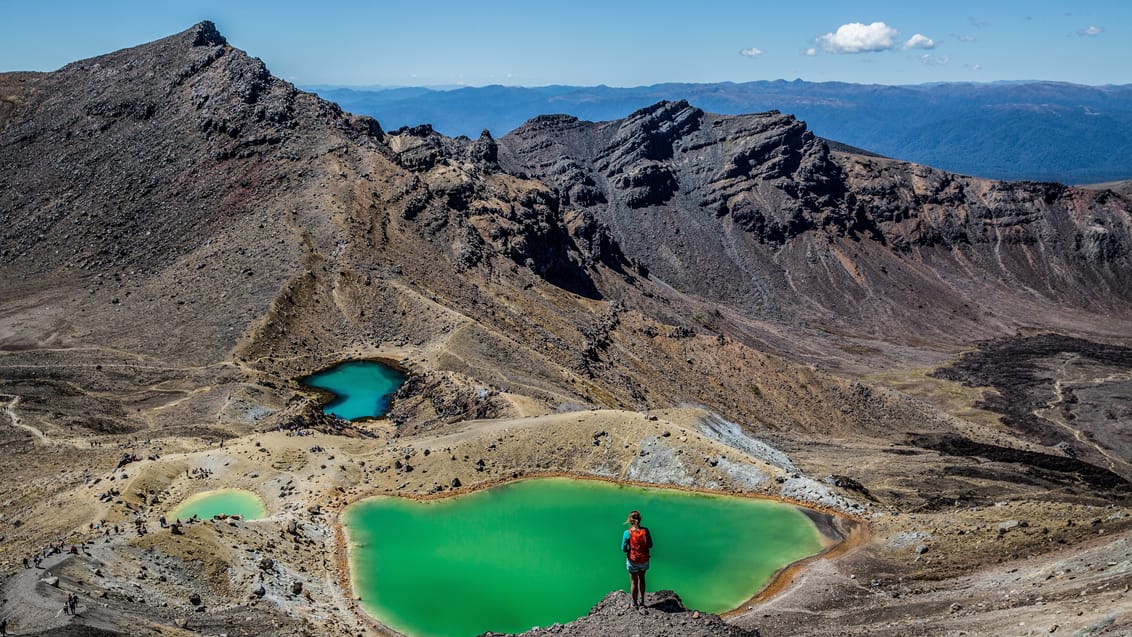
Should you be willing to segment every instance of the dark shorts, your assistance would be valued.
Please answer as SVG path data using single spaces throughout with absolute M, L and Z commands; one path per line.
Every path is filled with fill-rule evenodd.
M 649 562 L 647 561 L 643 563 L 635 563 L 627 559 L 626 562 L 627 570 L 631 573 L 635 573 L 647 571 L 649 567 Z

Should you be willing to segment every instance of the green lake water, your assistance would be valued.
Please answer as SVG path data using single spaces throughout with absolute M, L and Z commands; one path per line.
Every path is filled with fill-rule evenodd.
M 308 386 L 326 390 L 336 397 L 322 408 L 324 412 L 348 420 L 383 416 L 388 410 L 390 399 L 404 381 L 405 375 L 390 367 L 374 361 L 349 361 L 304 378 L 302 382 Z
M 224 514 L 229 515 L 239 515 L 247 519 L 256 519 L 265 517 L 267 513 L 266 506 L 259 496 L 250 491 L 235 489 L 223 489 L 194 494 L 177 506 L 168 516 L 169 521 L 177 519 L 184 521 L 195 515 L 201 519 L 209 519 L 216 515 Z
M 734 609 L 763 587 L 779 568 L 822 550 L 821 536 L 812 521 L 795 507 L 771 501 L 625 486 L 596 481 L 550 478 L 525 480 L 461 496 L 423 501 L 384 496 L 366 499 L 348 507 L 341 518 L 347 530 L 353 583 L 365 609 L 385 624 L 412 636 L 469 636 L 488 631 L 515 632 L 577 619 L 612 589 L 628 590 L 629 580 L 620 543 L 628 511 L 638 508 L 654 539 L 647 589 L 674 589 L 688 607 L 715 613 Z

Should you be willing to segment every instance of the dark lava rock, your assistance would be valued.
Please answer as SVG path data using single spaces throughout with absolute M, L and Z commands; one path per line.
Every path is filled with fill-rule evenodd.
M 865 486 L 857 480 L 848 476 L 832 474 L 825 479 L 825 482 L 839 488 L 859 493 L 868 499 L 875 502 L 876 500 Z
M 1074 435 L 1041 413 L 1044 407 L 1058 405 L 1060 414 L 1088 439 L 1099 443 L 1122 455 L 1132 450 L 1120 427 L 1112 427 L 1124 407 L 1118 380 L 1132 371 L 1132 348 L 1051 333 L 1021 338 L 1002 338 L 982 343 L 977 351 L 966 353 L 955 363 L 932 373 L 936 377 L 957 381 L 972 387 L 994 387 L 975 406 L 1001 414 L 1002 422 L 1024 436 L 1042 444 L 1058 448 L 1071 460 L 1079 457 L 1078 440 Z M 1093 380 L 1074 392 L 1072 380 L 1062 375 L 1080 375 L 1083 370 Z M 1062 362 L 1067 356 L 1073 359 L 1072 365 Z M 1081 460 L 1104 460 L 1094 457 Z
M 909 438 L 908 444 L 937 451 L 948 456 L 978 457 L 997 462 L 1016 463 L 1029 467 L 1036 477 L 1058 482 L 1081 483 L 1091 489 L 1102 490 L 1121 498 L 1127 498 L 1132 491 L 1132 484 L 1111 470 L 1068 457 L 1029 451 L 977 442 L 954 434 L 921 434 Z

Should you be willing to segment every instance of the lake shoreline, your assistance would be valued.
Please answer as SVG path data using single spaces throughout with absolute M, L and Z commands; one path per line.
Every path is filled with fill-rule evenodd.
M 337 545 L 336 560 L 340 585 L 348 592 L 352 608 L 377 630 L 390 635 L 405 635 L 379 619 L 365 607 L 355 579 L 358 567 L 355 563 L 356 553 L 350 550 L 353 545 L 348 525 L 343 522 L 342 515 L 349 507 L 368 499 L 382 497 L 403 498 L 414 501 L 433 501 L 468 495 L 493 488 L 530 480 L 556 478 L 599 482 L 621 486 L 670 491 L 709 496 L 721 496 L 775 502 L 792 506 L 801 512 L 814 527 L 822 545 L 821 551 L 785 565 L 774 572 L 764 584 L 748 598 L 733 609 L 720 612 L 719 616 L 727 618 L 742 614 L 748 605 L 756 601 L 763 601 L 785 589 L 793 580 L 795 575 L 818 558 L 836 558 L 863 544 L 868 536 L 864 519 L 782 497 L 741 491 L 725 491 L 693 486 L 662 484 L 631 480 L 622 480 L 600 475 L 555 471 L 521 471 L 508 476 L 438 493 L 370 493 L 349 498 L 336 512 L 335 521 Z
M 254 499 L 256 513 L 250 514 L 245 510 L 230 512 L 226 511 L 222 514 L 230 516 L 238 515 L 247 520 L 254 520 L 269 517 L 269 513 L 266 502 L 260 494 L 249 489 L 237 488 L 218 488 L 194 492 L 185 497 L 165 515 L 169 518 L 177 520 L 182 518 L 189 519 L 193 517 L 184 510 L 188 507 L 199 506 L 203 500 L 226 496 L 231 497 L 238 496 L 242 498 L 249 496 Z M 211 515 L 205 516 L 197 515 L 198 519 L 211 519 Z M 251 503 L 245 502 L 241 505 L 248 505 Z
M 321 368 L 313 372 L 293 379 L 307 392 L 313 394 L 319 409 L 324 413 L 338 417 L 350 422 L 359 423 L 384 420 L 392 407 L 392 402 L 401 386 L 403 386 L 412 373 L 397 361 L 381 357 L 367 357 L 365 358 L 347 358 Z M 376 366 L 393 372 L 397 379 L 388 390 L 380 392 L 380 399 L 385 401 L 384 408 L 373 413 L 350 418 L 346 418 L 332 411 L 333 407 L 351 400 L 351 393 L 339 393 L 328 387 L 310 384 L 311 379 L 328 376 L 348 366 L 371 366 Z

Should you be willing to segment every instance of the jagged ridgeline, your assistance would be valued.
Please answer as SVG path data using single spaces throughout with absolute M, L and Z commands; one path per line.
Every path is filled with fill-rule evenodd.
M 1110 192 L 1083 191 L 1049 183 L 1006 183 L 974 179 L 879 157 L 818 139 L 793 117 L 775 112 L 744 116 L 712 116 L 684 102 L 654 104 L 619 121 L 594 124 L 563 116 L 537 117 L 501 140 L 503 164 L 508 170 L 527 172 L 554 186 L 570 206 L 589 212 L 607 227 L 625 254 L 665 281 L 717 301 L 756 310 L 814 311 L 828 319 L 852 315 L 855 325 L 885 330 L 885 322 L 936 323 L 940 316 L 955 315 L 962 322 L 978 322 L 968 309 L 983 300 L 987 281 L 1003 295 L 1017 297 L 1019 283 L 1031 300 L 1106 307 L 1115 291 L 1122 304 L 1128 287 L 1128 201 Z
M 354 116 L 271 75 L 261 62 L 230 46 L 209 22 L 170 38 L 66 66 L 53 74 L 5 74 L 0 237 L 7 305 L 49 304 L 47 319 L 21 322 L 9 342 L 46 342 L 64 326 L 92 341 L 203 363 L 235 355 L 264 364 L 331 344 L 443 342 L 461 351 L 443 363 L 452 371 L 512 369 L 510 380 L 491 370 L 484 380 L 546 400 L 634 407 L 695 402 L 792 424 L 826 419 L 792 410 L 796 397 L 769 393 L 757 406 L 732 398 L 741 387 L 780 384 L 770 372 L 719 373 L 716 353 L 693 366 L 688 350 L 732 347 L 836 366 L 875 365 L 896 351 L 932 343 L 951 348 L 1027 326 L 1071 328 L 1087 317 L 1124 319 L 1131 301 L 1129 199 L 1114 192 L 1077 189 L 1050 183 L 1004 183 L 964 177 L 855 151 L 816 137 L 798 119 L 779 113 L 719 117 L 682 102 L 661 102 L 616 121 L 593 123 L 562 116 L 540 116 L 501 139 L 444 138 L 427 126 L 385 132 L 374 119 Z
M 678 390 L 700 375 L 658 381 L 622 354 L 647 362 L 673 354 L 647 339 L 608 336 L 626 318 L 643 332 L 729 335 L 790 355 L 821 355 L 846 337 L 901 343 L 966 343 L 1026 325 L 1071 326 L 1081 317 L 1125 313 L 1131 292 L 1129 199 L 1112 192 L 1075 189 L 1048 183 L 1003 183 L 964 177 L 862 153 L 817 138 L 789 114 L 717 116 L 682 102 L 662 102 L 617 121 L 594 123 L 557 115 L 536 118 L 500 140 L 443 137 L 425 126 L 385 133 L 371 118 L 356 117 L 271 75 L 260 61 L 232 48 L 207 21 L 174 37 L 66 66 L 55 73 L 4 75 L 2 246 L 7 300 L 48 297 L 94 339 L 210 361 L 234 351 L 246 356 L 293 355 L 318 343 L 378 340 L 420 343 L 461 324 L 490 368 L 520 362 L 543 392 L 627 405 L 684 398 L 716 404 L 720 398 Z M 584 375 L 591 386 L 562 385 L 559 366 Z M 813 336 L 809 343 L 764 328 L 768 324 Z M 531 275 L 546 286 L 531 290 Z

